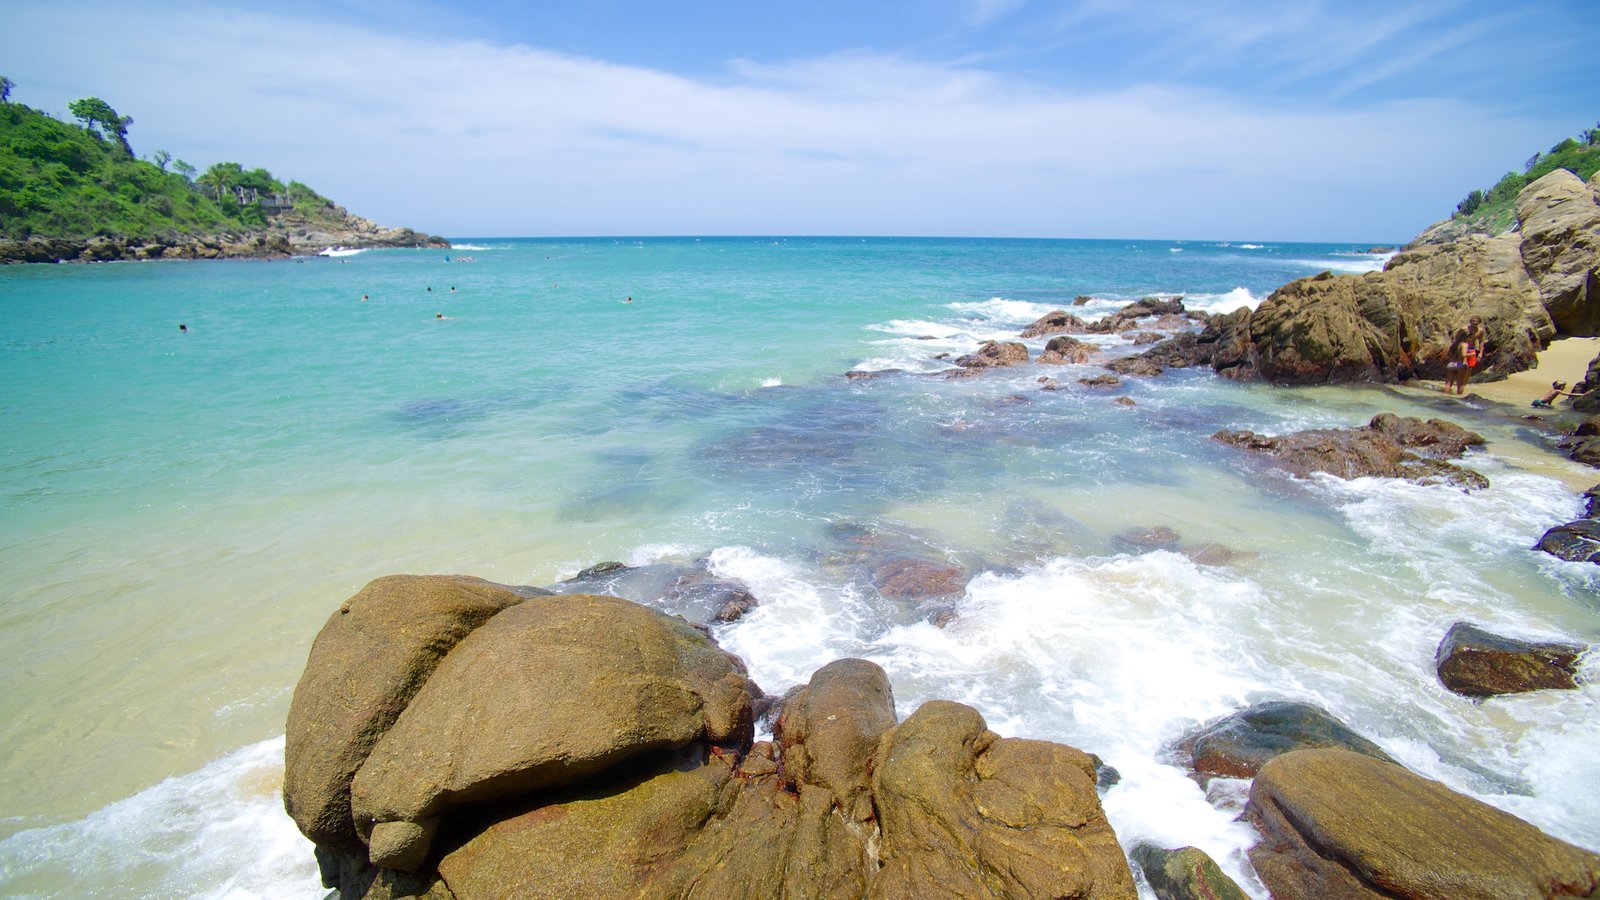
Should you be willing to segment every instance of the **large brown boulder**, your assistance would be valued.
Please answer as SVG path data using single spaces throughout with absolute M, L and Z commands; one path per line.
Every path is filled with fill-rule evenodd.
M 521 602 L 522 597 L 499 585 L 466 576 L 396 576 L 377 578 L 340 606 L 317 635 L 304 673 L 295 690 L 288 715 L 285 752 L 284 805 L 302 832 L 319 846 L 349 850 L 363 848 L 352 820 L 350 793 L 352 777 L 446 654 L 458 643 L 498 613 Z
M 451 651 L 364 762 L 352 785 L 352 810 L 368 837 L 369 854 L 375 864 L 409 870 L 422 863 L 441 813 L 451 806 L 512 797 L 580 781 L 633 758 L 679 748 L 702 738 L 713 744 L 747 744 L 751 734 L 751 688 L 741 663 L 688 624 L 618 598 L 577 595 L 530 598 L 494 617 Z
M 1559 329 L 1566 334 L 1589 336 L 1600 334 L 1600 186 L 1600 182 L 1587 184 L 1570 171 L 1558 168 L 1525 187 L 1516 198 L 1517 215 L 1521 223 L 1521 257 L 1529 275 L 1537 285 L 1540 299 Z
M 829 663 L 814 673 L 808 684 L 785 702 L 775 730 L 785 764 L 785 773 L 791 786 L 814 785 L 828 791 L 836 805 L 855 821 L 865 821 L 873 817 L 870 790 L 870 762 L 881 736 L 896 724 L 893 695 L 886 673 L 877 664 L 861 659 L 843 659 Z
M 1268 761 L 1285 753 L 1312 748 L 1341 748 L 1387 761 L 1393 761 L 1378 746 L 1317 706 L 1299 701 L 1269 701 L 1251 706 L 1194 730 L 1179 740 L 1176 749 L 1196 778 L 1203 781 L 1212 777 L 1252 779 Z
M 1600 856 L 1551 837 L 1523 820 L 1389 763 L 1344 750 L 1320 749 L 1287 753 L 1264 765 L 1252 784 L 1247 814 L 1263 838 L 1249 853 L 1252 864 L 1276 900 L 1323 900 L 1327 898 L 1406 898 L 1410 900 L 1487 900 L 1594 896 L 1600 889 Z
M 1094 763 L 1088 755 L 1070 747 L 1038 741 L 998 738 L 972 708 L 945 701 L 930 701 L 885 737 L 879 747 L 873 772 L 873 789 L 882 833 L 878 848 L 881 865 L 866 895 L 875 898 L 988 896 L 1074 898 L 1136 898 L 1131 872 L 1096 796 Z
M 1468 696 L 1481 697 L 1546 689 L 1574 689 L 1578 657 L 1587 649 L 1584 645 L 1561 642 L 1528 642 L 1494 634 L 1464 622 L 1456 622 L 1447 633 L 1436 651 L 1436 669 L 1441 682 L 1452 691 Z
M 1467 448 L 1484 444 L 1484 438 L 1445 420 L 1433 419 L 1427 421 L 1385 413 L 1374 417 L 1366 426 L 1346 429 L 1312 429 L 1280 436 L 1261 435 L 1247 430 L 1235 431 L 1223 430 L 1212 435 L 1214 440 L 1269 457 L 1277 465 L 1302 478 L 1316 471 L 1347 479 L 1370 476 L 1402 478 L 1421 483 L 1444 482 L 1467 490 L 1488 487 L 1488 480 L 1479 473 L 1453 465 L 1445 459 L 1461 456 Z

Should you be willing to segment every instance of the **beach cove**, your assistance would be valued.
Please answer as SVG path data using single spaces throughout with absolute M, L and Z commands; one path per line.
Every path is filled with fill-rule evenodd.
M 1554 455 L 1551 437 L 1506 414 L 1593 352 L 1559 341 L 1530 376 L 1472 389 L 1503 406 L 1407 388 L 1246 385 L 1188 368 L 1103 389 L 1076 384 L 1098 366 L 1023 367 L 955 381 L 934 375 L 985 340 L 1015 340 L 1021 328 L 1058 307 L 1098 319 L 1145 295 L 1183 296 L 1185 308 L 1225 314 L 1300 276 L 1381 266 L 1362 246 L 1218 242 L 693 238 L 464 241 L 453 250 L 376 250 L 339 260 L 120 264 L 0 270 L 0 297 L 13 323 L 0 364 L 16 398 L 6 429 L 4 568 L 11 584 L 0 634 L 7 654 L 3 890 L 32 895 L 321 896 L 309 848 L 280 809 L 283 716 L 312 638 L 332 610 L 372 578 L 399 572 L 472 574 L 509 584 L 550 585 L 598 561 L 693 563 L 749 586 L 761 605 L 713 632 L 769 694 L 780 694 L 835 657 L 864 656 L 888 672 L 902 717 L 934 696 L 974 705 L 997 733 L 1057 740 L 1099 754 L 1123 776 L 1102 799 L 1120 840 L 1201 846 L 1248 887 L 1238 784 L 1203 791 L 1165 758 L 1170 744 L 1192 726 L 1265 699 L 1318 703 L 1413 769 L 1591 850 L 1600 847 L 1600 695 L 1595 685 L 1475 702 L 1444 690 L 1431 667 L 1440 636 L 1461 618 L 1521 636 L 1600 641 L 1594 569 L 1528 550 L 1545 529 L 1576 516 L 1592 471 Z M 1451 419 L 1491 440 L 1465 463 L 1491 481 L 1483 492 L 1374 479 L 1297 481 L 1263 472 L 1210 438 L 1222 427 L 1272 433 L 1363 423 L 1379 412 Z M 883 592 L 852 563 L 862 535 L 968 574 L 961 596 L 929 603 Z M 1162 526 L 1179 536 L 1174 548 L 1130 546 L 1127 532 Z M 1239 555 L 1227 565 L 1203 564 L 1181 551 L 1217 543 Z

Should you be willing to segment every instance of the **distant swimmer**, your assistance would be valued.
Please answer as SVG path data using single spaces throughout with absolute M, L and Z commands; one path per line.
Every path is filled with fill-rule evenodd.
M 452 293 L 456 293 L 457 290 L 455 286 L 451 286 L 450 291 Z
M 363 294 L 362 298 L 362 302 L 368 302 L 369 298 L 368 294 Z
M 442 312 L 436 312 L 436 320 L 447 320 L 453 317 L 447 317 L 442 314 Z
M 446 262 L 450 262 L 451 258 L 448 254 L 444 256 L 444 261 Z
M 180 323 L 179 326 L 180 333 L 188 333 L 187 325 L 183 323 Z
M 631 296 L 629 296 L 622 302 L 629 304 L 633 302 Z
M 432 290 L 431 286 L 428 286 L 426 290 L 428 291 L 426 292 L 432 292 Z

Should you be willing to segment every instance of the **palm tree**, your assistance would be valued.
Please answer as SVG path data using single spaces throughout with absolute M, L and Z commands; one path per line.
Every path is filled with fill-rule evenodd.
M 0 76 L 0 102 L 9 102 L 9 97 L 11 92 L 15 85 L 13 81 L 4 76 Z

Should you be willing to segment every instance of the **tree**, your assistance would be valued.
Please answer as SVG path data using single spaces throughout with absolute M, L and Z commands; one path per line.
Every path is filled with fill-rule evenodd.
M 126 138 L 127 129 L 133 122 L 132 117 L 120 116 L 104 101 L 97 97 L 90 97 L 72 101 L 69 105 L 69 112 L 84 123 L 85 128 L 93 132 L 97 126 L 105 137 L 115 139 L 128 156 L 132 156 L 132 150 Z
M 15 83 L 5 76 L 0 76 L 0 102 L 9 102 L 9 97 L 15 85 Z
M 1480 190 L 1473 190 L 1465 199 L 1458 204 L 1457 209 L 1457 214 L 1465 216 L 1470 215 L 1478 209 L 1482 204 L 1484 200 L 1484 193 Z
M 157 150 L 152 156 L 152 160 L 158 167 L 161 171 L 165 172 L 168 164 L 172 161 L 172 154 L 164 150 Z
M 179 174 L 189 181 L 194 181 L 197 170 L 196 167 L 180 159 L 173 162 L 173 169 Z
M 1595 128 L 1585 130 L 1582 134 L 1585 145 L 1592 146 L 1600 145 L 1600 122 L 1597 123 Z M 0 81 L 5 80 L 0 77 Z

